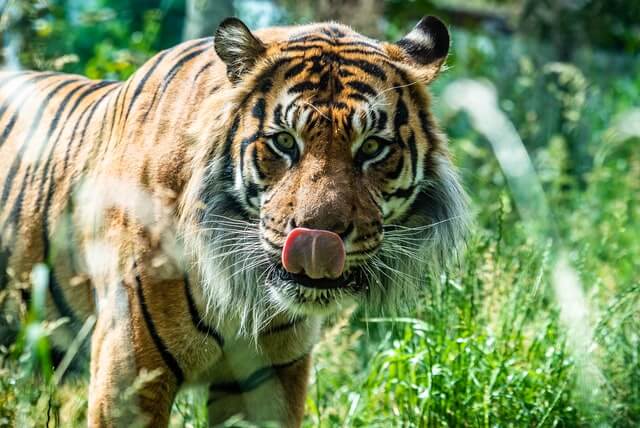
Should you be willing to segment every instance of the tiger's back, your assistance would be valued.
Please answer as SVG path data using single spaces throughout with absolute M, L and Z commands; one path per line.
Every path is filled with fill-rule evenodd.
M 0 235 L 0 289 L 6 287 L 10 280 L 27 284 L 33 265 L 46 262 L 50 268 L 50 296 L 55 315 L 66 317 L 73 321 L 81 320 L 93 311 L 88 268 L 82 244 L 84 225 L 74 200 L 84 180 L 108 170 L 110 175 L 151 187 L 160 183 L 177 186 L 175 171 L 183 160 L 176 158 L 175 134 L 191 118 L 187 108 L 208 86 L 195 83 L 214 64 L 210 38 L 182 45 L 159 54 L 125 82 L 107 81 L 93 81 L 81 76 L 47 72 L 0 72 Z M 157 171 L 157 161 L 164 153 L 170 157 L 167 170 L 140 180 L 140 169 Z M 202 64 L 201 70 L 189 63 L 197 61 Z

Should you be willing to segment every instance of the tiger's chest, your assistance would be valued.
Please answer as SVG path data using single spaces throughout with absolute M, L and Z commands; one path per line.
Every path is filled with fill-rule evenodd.
M 212 393 L 218 392 L 222 394 L 249 392 L 272 378 L 278 369 L 292 365 L 309 355 L 320 337 L 321 321 L 319 317 L 294 319 L 279 319 L 272 322 L 259 335 L 257 341 L 244 335 L 238 335 L 237 327 L 231 324 L 223 326 L 219 331 L 221 341 L 216 352 L 212 353 L 213 358 L 206 360 L 202 359 L 191 366 L 186 381 L 192 384 L 208 384 Z

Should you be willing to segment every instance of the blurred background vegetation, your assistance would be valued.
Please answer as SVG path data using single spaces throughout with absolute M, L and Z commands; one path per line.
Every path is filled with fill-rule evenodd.
M 124 79 L 155 53 L 184 39 L 211 35 L 220 19 L 235 14 L 254 27 L 332 19 L 348 23 L 367 35 L 396 41 L 425 14 L 438 15 L 450 24 L 454 40 L 447 70 L 432 86 L 435 112 L 448 136 L 477 217 L 466 258 L 445 277 L 425 279 L 424 295 L 414 311 L 401 320 L 372 319 L 360 312 L 331 326 L 317 352 L 305 423 L 309 426 L 640 426 L 640 111 L 640 2 L 635 0 L 209 0 L 0 0 L 1 63 L 7 68 L 51 69 L 84 74 L 94 78 Z M 42 339 L 53 327 L 26 330 L 16 344 L 0 351 L 0 426 L 79 424 L 83 420 L 86 397 L 84 380 L 72 380 L 55 389 L 49 372 L 35 368 L 46 359 Z M 496 89 L 498 107 L 514 126 L 529 155 L 550 210 L 553 236 L 535 236 L 524 226 L 516 201 L 529 195 L 515 194 L 485 135 L 477 129 L 467 114 L 449 110 L 439 97 L 455 80 L 476 79 Z M 203 394 L 196 390 L 183 393 L 175 405 L 173 423 L 177 426 L 205 426 Z M 576 274 L 580 293 L 561 300 L 562 287 L 554 289 L 558 241 Z M 567 320 L 574 314 L 584 327 L 575 338 Z M 32 327 L 39 322 L 32 310 L 27 319 Z

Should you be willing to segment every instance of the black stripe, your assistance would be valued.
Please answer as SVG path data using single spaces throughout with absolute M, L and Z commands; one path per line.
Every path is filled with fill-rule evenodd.
M 437 140 L 434 134 L 433 128 L 433 124 L 432 124 L 430 119 L 424 109 L 419 109 L 419 121 L 423 132 L 425 137 L 429 141 L 427 141 L 430 146 Z
M 51 218 L 49 211 L 54 192 L 55 184 L 55 164 L 49 181 L 44 207 L 42 212 L 43 216 L 43 226 L 44 260 L 49 264 L 49 288 L 55 305 L 62 316 L 68 318 L 72 326 L 78 326 L 78 320 L 65 298 L 63 289 L 57 281 L 55 275 L 53 267 L 56 261 L 50 259 L 49 224 L 48 219 Z M 83 99 L 95 90 L 110 84 L 109 82 L 97 82 L 99 83 L 93 84 L 78 97 L 67 117 L 68 120 L 73 114 Z M 48 175 L 50 162 L 53 156 L 49 155 L 42 180 L 40 185 L 36 202 L 39 206 L 40 202 L 40 198 Z M 59 140 L 63 130 L 61 130 L 53 144 L 52 151 Z M 63 103 L 59 111 L 64 110 L 66 103 L 70 97 L 68 96 Z M 74 133 L 77 128 L 78 120 L 74 129 Z M 73 263 L 73 256 L 69 261 Z M 70 225 L 67 226 L 71 229 Z
M 84 128 L 82 128 L 86 130 L 87 125 L 96 109 L 98 102 L 94 102 L 91 107 L 87 106 L 82 113 L 74 125 L 70 139 L 67 143 L 64 156 L 62 172 L 67 172 L 68 164 L 76 133 L 80 125 L 85 117 L 89 113 L 87 120 L 85 121 Z M 107 93 L 111 93 L 113 89 L 112 90 Z M 101 99 L 106 95 L 105 93 Z
M 361 94 L 359 93 L 352 93 L 347 96 L 347 97 L 354 100 L 361 101 L 366 103 L 369 102 L 369 99 Z
M 282 104 L 278 104 L 274 110 L 273 119 L 275 124 L 279 126 L 284 127 L 285 125 L 283 119 L 283 111 L 282 113 L 283 108 Z
M 116 126 L 116 114 L 118 111 L 118 103 L 121 97 L 125 92 L 124 87 L 118 87 L 118 93 L 114 101 L 113 105 L 111 109 L 111 119 L 109 122 L 105 121 L 102 123 L 98 147 L 103 146 L 101 158 L 105 156 L 108 150 L 113 135 L 114 129 Z M 108 137 L 105 139 L 102 138 L 104 126 L 108 122 L 110 125 Z
M 223 157 L 225 164 L 224 170 L 226 175 L 222 178 L 232 181 L 234 176 L 233 172 L 232 159 L 232 147 L 239 125 L 240 116 L 236 115 L 232 123 L 232 125 L 226 137 L 225 142 L 223 154 Z
M 216 203 L 208 206 L 203 218 L 207 219 L 209 218 L 208 213 L 212 212 L 229 216 L 241 217 L 246 211 L 237 200 L 234 194 L 228 191 L 225 191 L 216 196 Z
M 274 82 L 272 76 L 266 76 L 260 83 L 258 87 L 259 91 L 264 94 L 265 94 L 271 90 L 273 86 Z
M 119 108 L 116 102 L 116 106 L 118 113 L 117 125 L 120 133 L 120 135 L 123 135 L 125 130 L 126 125 L 126 121 L 124 119 L 123 121 L 125 105 L 130 88 L 132 84 L 132 80 L 128 80 L 128 81 L 120 86 L 119 90 L 123 95 L 121 104 Z
M 400 131 L 402 126 L 408 124 L 409 114 L 406 105 L 402 99 L 401 93 L 399 94 L 398 99 L 396 106 L 396 111 L 394 117 L 394 128 L 395 140 L 398 145 L 403 148 L 405 147 L 405 143 L 403 139 Z
M 383 208 L 382 206 L 377 200 L 373 194 L 371 190 L 367 189 L 367 194 L 374 205 L 377 207 L 380 212 L 383 212 Z
M 76 257 L 75 248 L 76 241 L 75 236 L 75 232 L 73 224 L 73 215 L 74 211 L 73 198 L 69 197 L 65 210 L 64 218 L 65 222 L 66 240 L 66 247 L 68 251 L 67 255 L 69 261 L 72 277 L 76 275 L 76 273 L 80 271 Z M 70 191 L 71 196 L 74 191 Z M 95 289 L 92 286 L 92 291 Z
M 0 292 L 7 287 L 9 279 L 8 270 L 7 272 L 9 260 L 10 254 L 8 250 L 3 249 L 3 243 L 4 242 L 0 241 Z
M 28 79 L 16 87 L 14 89 L 10 94 L 4 97 L 4 102 L 0 106 L 0 121 L 3 117 L 15 96 L 17 93 L 21 92 L 21 88 L 27 84 L 31 80 Z M 22 74 L 18 74 L 7 77 L 0 82 L 0 90 L 6 84 L 18 76 L 22 77 Z
M 258 157 L 258 152 L 257 147 L 254 147 L 254 149 L 252 155 L 252 159 L 254 168 L 257 173 L 258 177 L 263 182 L 266 178 L 266 173 L 261 169 L 260 164 Z M 267 143 L 266 148 L 267 146 L 270 150 L 271 149 Z
M 252 86 L 258 88 L 264 88 L 264 80 L 272 80 L 280 68 L 300 58 L 299 56 L 294 56 L 287 58 L 281 58 L 277 60 L 263 71 L 254 79 L 253 78 Z M 246 95 L 243 98 L 238 105 L 238 111 L 244 110 L 246 103 L 255 95 L 255 91 L 247 91 Z
M 285 122 L 286 122 L 292 109 L 297 107 L 296 103 L 300 97 L 295 97 L 286 108 L 285 110 L 284 117 Z M 287 125 L 289 125 L 288 122 Z
M 402 94 L 399 94 L 398 99 L 396 106 L 396 110 L 394 118 L 394 125 L 396 133 L 400 132 L 400 127 L 408 123 L 409 116 L 407 107 L 405 103 L 402 98 Z
M 337 42 L 336 38 L 342 38 L 346 36 L 346 34 L 339 28 L 332 24 L 330 24 L 330 26 L 326 28 L 322 28 L 320 31 L 321 33 L 326 35 L 330 37 Z
M 319 89 L 319 85 L 320 84 L 309 81 L 303 81 L 289 88 L 288 93 L 293 94 L 299 93 L 307 91 L 316 91 Z
M 264 98 L 259 98 L 252 110 L 252 116 L 257 119 L 260 121 L 259 128 L 261 131 L 265 116 L 265 112 L 266 102 Z
M 0 228 L 0 232 L 5 231 L 8 225 L 14 225 L 13 233 L 17 235 L 20 222 L 20 217 L 22 210 L 24 197 L 27 183 L 27 179 L 30 175 L 31 171 L 30 165 L 25 173 L 25 177 L 19 190 L 15 198 L 12 208 L 8 210 L 8 214 L 3 224 Z
M 294 45 L 298 43 L 323 42 L 332 46 L 336 46 L 343 47 L 347 51 L 349 47 L 357 48 L 355 47 L 365 47 L 371 49 L 371 51 L 379 53 L 384 54 L 384 51 L 378 46 L 374 44 L 361 41 L 342 41 L 315 36 L 309 36 L 305 37 L 303 36 L 289 39 L 289 43 Z M 343 50 L 340 51 L 342 54 Z
M 19 77 L 23 77 L 28 76 L 35 73 L 32 71 L 15 71 L 11 72 L 2 72 L 6 74 L 4 78 L 0 81 L 0 89 L 2 89 L 5 85 L 9 84 L 12 80 L 17 78 Z
M 414 184 L 417 177 L 417 152 L 415 136 L 413 132 L 411 132 L 408 139 L 407 144 L 410 152 L 411 164 L 412 169 L 411 173 L 413 177 L 411 181 Z
M 86 115 L 94 110 L 97 103 L 95 100 L 93 103 L 87 106 L 75 121 L 74 126 L 66 146 L 65 155 L 63 166 L 63 171 L 66 171 L 68 157 L 74 138 L 79 127 Z M 75 112 L 83 100 L 88 96 L 105 87 L 121 83 L 116 81 L 100 81 L 92 85 L 84 92 L 80 95 L 67 116 L 67 120 L 69 120 Z M 62 135 L 63 130 L 61 130 L 53 146 L 55 146 Z M 111 90 L 107 92 L 100 97 L 100 100 L 106 96 L 106 94 L 110 93 L 117 88 L 111 88 Z M 90 120 L 91 116 L 90 114 L 88 121 Z
M 259 210 L 259 207 L 252 202 L 252 199 L 254 199 L 258 197 L 260 190 L 257 184 L 252 182 L 248 182 L 246 185 L 245 194 L 245 201 L 247 205 L 255 209 L 255 210 Z
M 338 76 L 345 78 L 345 77 L 349 77 L 354 76 L 354 73 L 348 70 L 341 68 L 338 71 Z
M 145 124 L 146 121 L 148 116 L 151 112 L 153 107 L 154 107 L 160 93 L 159 87 L 157 87 L 152 98 L 150 103 L 149 103 L 147 108 L 141 119 L 140 123 Z
M 364 49 L 355 47 L 353 48 L 349 48 L 340 50 L 339 53 L 342 55 L 365 55 L 370 58 L 374 56 L 391 62 L 391 58 L 387 54 L 380 50 L 376 49 Z M 364 45 L 368 48 L 369 46 Z M 356 46 L 358 45 L 353 45 Z
M 214 61 L 209 61 L 202 67 L 200 69 L 195 75 L 193 79 L 194 84 L 197 80 L 198 80 L 201 75 L 201 74 L 214 65 Z
M 150 335 L 163 360 L 175 376 L 178 385 L 181 385 L 184 381 L 184 373 L 179 364 L 157 332 L 156 328 L 151 315 L 148 309 L 144 295 L 141 279 L 137 268 L 137 264 L 134 262 L 133 268 L 134 270 L 137 294 L 144 320 Z
M 379 66 L 369 61 L 362 59 L 345 58 L 340 56 L 339 54 L 329 53 L 322 53 L 324 54 L 306 58 L 305 59 L 309 61 L 318 61 L 322 60 L 337 63 L 346 66 L 351 66 L 359 69 L 363 72 L 373 76 L 383 81 L 387 81 L 387 76 L 384 70 Z
M 106 154 L 110 146 L 110 141 L 114 125 L 113 120 L 115 120 L 115 115 L 117 111 L 117 103 L 120 96 L 123 93 L 122 86 L 117 89 L 118 94 L 111 105 L 112 99 L 109 99 L 106 105 L 104 114 L 100 121 L 100 128 L 98 136 L 94 141 L 93 147 L 96 152 L 100 149 L 102 149 L 98 159 L 103 158 Z M 112 117 L 111 122 L 110 133 L 108 138 L 104 138 L 105 134 L 105 128 L 108 123 L 107 117 L 110 112 Z
M 386 174 L 386 179 L 391 181 L 395 181 L 399 179 L 401 174 L 402 174 L 404 167 L 404 156 L 399 156 L 398 161 L 394 170 Z
M 320 44 L 306 44 L 302 45 L 292 46 L 288 46 L 282 50 L 285 52 L 304 52 L 312 50 L 317 50 L 330 49 L 330 47 L 326 45 Z
M 334 109 L 349 110 L 352 108 L 347 104 L 343 102 L 339 101 L 331 101 L 333 100 L 326 98 L 328 99 L 316 101 L 315 106 L 316 107 L 328 106 Z
M 374 88 L 367 84 L 363 82 L 357 81 L 349 81 L 346 85 L 365 95 L 375 96 L 377 93 L 374 89 Z
M 62 114 L 66 108 L 67 105 L 71 99 L 85 84 L 82 84 L 68 92 L 58 105 L 44 139 L 40 145 L 38 153 L 34 163 L 36 169 L 38 168 L 43 154 L 50 142 L 50 140 L 56 130 Z M 33 174 L 31 180 L 32 184 L 37 175 Z M 50 155 L 49 160 L 50 162 L 51 157 Z
M 285 323 L 276 325 L 266 329 L 260 333 L 261 337 L 268 336 L 274 334 L 280 333 L 291 329 L 298 325 L 302 322 L 306 320 L 306 318 L 295 318 Z
M 252 109 L 252 116 L 259 121 L 257 133 L 248 138 L 242 140 L 240 147 L 240 157 L 239 166 L 241 175 L 245 181 L 244 168 L 245 170 L 244 162 L 246 151 L 250 145 L 256 142 L 262 135 L 266 112 L 266 102 L 265 98 L 259 98 Z M 246 201 L 248 206 L 253 206 L 250 201 L 251 197 L 246 194 Z
M 304 61 L 301 62 L 291 67 L 285 72 L 284 79 L 287 80 L 298 75 L 298 74 L 302 73 L 307 66 L 308 62 Z
M 215 328 L 208 325 L 199 314 L 192 295 L 188 276 L 185 272 L 184 277 L 184 286 L 189 312 L 193 323 L 197 330 L 204 334 L 213 338 L 221 349 L 224 345 L 224 339 L 220 333 Z
M 383 192 L 383 197 L 388 200 L 388 199 L 393 198 L 402 198 L 407 199 L 412 196 L 415 192 L 417 188 L 417 186 L 411 186 L 407 188 L 401 188 L 389 193 L 385 192 Z
M 187 54 L 182 57 L 173 65 L 169 71 L 165 76 L 163 80 L 162 91 L 165 91 L 168 86 L 172 81 L 184 65 L 191 60 L 197 57 L 204 52 L 209 51 L 210 47 L 196 50 Z
M 12 116 L 10 120 L 5 126 L 1 135 L 0 136 L 0 149 L 6 140 L 14 127 L 18 117 L 17 113 Z
M 442 49 L 438 49 L 430 44 L 422 44 L 406 38 L 397 42 L 397 45 L 403 48 L 408 55 L 414 60 L 420 64 L 424 65 L 432 62 L 439 58 L 441 58 L 446 54 L 446 50 L 443 54 Z
M 384 130 L 386 127 L 388 119 L 388 117 L 387 113 L 383 110 L 379 109 L 378 111 L 377 109 L 378 116 L 375 127 L 377 132 Z
M 58 133 L 57 137 L 50 146 L 49 152 L 45 159 L 47 159 L 41 175 L 40 183 L 35 201 L 38 209 L 40 208 L 41 196 L 50 171 L 52 161 L 54 157 L 53 152 L 60 139 L 64 129 L 64 123 Z M 43 145 L 48 144 L 56 129 L 61 116 L 73 95 L 80 90 L 84 86 L 80 86 L 70 91 L 61 103 L 53 119 L 44 142 Z M 78 98 L 66 118 L 65 122 L 69 120 L 77 107 L 80 101 L 91 93 L 94 85 L 90 85 Z M 50 182 L 54 183 L 56 177 L 52 176 Z M 40 161 L 39 157 L 34 165 L 38 166 Z M 36 174 L 33 175 L 31 182 L 35 181 Z M 49 187 L 49 192 L 52 192 L 52 183 Z
M 276 364 L 258 369 L 245 379 L 243 380 L 210 384 L 209 392 L 221 392 L 227 394 L 240 394 L 249 392 L 255 389 L 276 375 L 278 370 L 284 369 L 293 366 L 308 356 L 308 352 L 291 361 L 284 363 Z M 207 404 L 210 404 L 215 400 L 209 399 Z
M 108 81 L 104 80 L 106 81 L 101 81 L 93 83 L 89 88 L 78 97 L 73 106 L 68 116 L 69 119 L 72 114 L 76 111 L 80 104 L 87 96 L 104 87 L 112 85 L 122 83 L 115 81 Z
M 79 321 L 66 299 L 62 288 L 55 276 L 53 264 L 48 264 L 48 268 L 49 272 L 48 277 L 48 286 L 55 306 L 62 318 L 67 318 L 71 327 L 76 329 L 79 325 Z
M 213 48 L 214 37 L 203 37 L 205 38 L 196 39 L 183 43 L 187 45 L 178 51 L 178 48 L 182 45 L 175 46 L 172 50 L 177 52 L 176 56 L 184 54 L 190 50 L 207 44 L 211 44 Z
M 111 95 L 118 87 L 107 88 L 109 89 L 105 93 L 101 95 L 99 99 L 93 101 L 91 108 L 87 107 L 80 118 L 75 123 L 71 138 L 68 142 L 63 164 L 63 172 L 67 170 L 68 162 L 70 157 L 77 128 L 81 124 L 82 120 L 87 112 L 89 113 L 83 126 L 82 133 L 78 142 L 77 148 L 73 156 L 74 158 L 83 142 L 87 130 L 91 125 L 91 121 L 98 107 L 107 96 Z
M 165 50 L 158 55 L 156 60 L 150 68 L 144 75 L 136 87 L 134 93 L 127 109 L 127 112 L 125 116 L 125 123 L 128 119 L 131 111 L 135 103 L 142 92 L 146 83 L 164 57 L 171 51 Z
M 32 78 L 25 81 L 20 85 L 16 87 L 12 93 L 6 97 L 6 102 L 0 109 L 0 119 L 11 105 L 11 101 L 17 94 L 24 95 L 24 96 L 19 105 L 8 122 L 5 126 L 1 135 L 0 136 L 0 148 L 5 143 L 22 110 L 22 106 L 28 101 L 32 101 L 27 97 L 30 93 L 34 92 L 36 88 L 32 87 L 30 91 L 24 93 L 25 87 L 32 86 L 37 82 L 46 78 L 56 75 L 58 73 L 45 73 L 36 75 Z
M 299 43 L 320 42 L 324 42 L 330 44 L 332 43 L 332 39 L 327 37 L 320 36 L 314 33 L 308 33 L 289 38 L 288 41 L 291 44 Z
M 54 269 L 55 261 L 51 259 L 51 245 L 49 237 L 49 219 L 48 212 L 54 192 L 49 192 L 46 199 L 42 217 L 43 260 L 47 265 L 49 270 L 48 279 L 48 286 L 55 306 L 62 317 L 68 318 L 72 327 L 78 326 L 78 320 L 71 307 L 68 303 L 64 295 L 64 291 L 55 277 Z
M 248 181 L 244 174 L 245 168 L 245 155 L 248 147 L 258 141 L 261 136 L 261 132 L 259 130 L 257 133 L 249 137 L 242 140 L 240 146 L 240 155 L 239 164 L 240 174 L 244 182 Z
M 325 119 L 325 118 L 319 115 L 314 115 L 316 116 L 312 116 L 311 120 L 308 121 L 305 125 L 306 128 L 311 130 L 312 129 L 316 128 L 317 124 L 322 120 Z
M 346 116 L 343 116 L 343 125 L 346 132 L 350 135 L 352 134 L 353 128 L 353 119 L 355 115 L 355 110 L 351 109 Z
M 263 147 L 265 149 L 271 154 L 272 158 L 277 159 L 281 159 L 281 155 L 276 152 L 269 144 L 264 144 Z
M 42 104 L 40 105 L 30 129 L 29 133 L 25 139 L 15 157 L 4 182 L 3 192 L 0 198 L 0 205 L 4 205 L 6 202 L 8 197 L 16 174 L 22 162 L 23 157 L 29 142 L 37 130 L 39 122 L 42 118 L 44 111 L 54 96 L 58 92 L 66 86 L 77 81 L 77 79 L 71 79 L 63 82 L 59 84 L 50 92 L 46 96 Z

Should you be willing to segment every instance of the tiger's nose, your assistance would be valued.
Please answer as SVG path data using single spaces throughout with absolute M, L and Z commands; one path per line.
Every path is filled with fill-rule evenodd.
M 282 265 L 288 272 L 297 274 L 302 273 L 313 279 L 328 278 L 336 279 L 342 275 L 345 263 L 346 253 L 343 241 L 338 234 L 330 231 L 297 227 L 288 233 L 282 252 Z
M 289 233 L 297 228 L 302 228 L 316 230 L 328 231 L 338 235 L 344 242 L 354 229 L 354 223 L 349 219 L 339 220 L 335 219 L 331 220 L 330 219 L 324 220 L 303 220 L 298 223 L 295 218 L 291 217 L 288 222 L 286 229 L 286 233 Z

